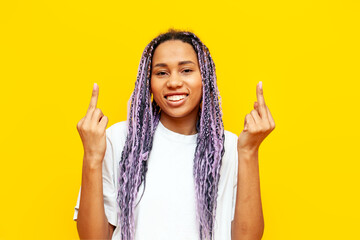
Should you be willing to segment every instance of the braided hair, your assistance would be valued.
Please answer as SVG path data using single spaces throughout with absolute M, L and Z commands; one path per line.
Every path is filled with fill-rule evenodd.
M 196 127 L 198 133 L 197 142 L 194 158 L 193 173 L 195 181 L 196 201 L 197 212 L 196 216 L 199 223 L 199 239 L 214 239 L 214 227 L 220 171 L 224 149 L 224 142 L 225 138 L 221 107 L 221 98 L 217 86 L 216 79 L 215 66 L 209 51 L 196 35 L 190 32 L 169 29 L 169 31 L 160 35 L 152 40 L 145 48 L 140 61 L 135 88 L 131 97 L 130 109 L 128 113 L 128 125 L 127 136 L 119 164 L 118 173 L 118 182 L 119 186 L 117 198 L 118 208 L 118 225 L 121 229 L 121 240 L 133 240 L 135 235 L 134 217 L 135 203 L 140 186 L 144 181 L 144 187 L 148 163 L 147 161 L 152 147 L 154 133 L 160 119 L 161 111 L 159 106 L 151 97 L 150 87 L 152 58 L 156 48 L 160 44 L 169 40 L 180 40 L 191 45 L 196 53 L 201 73 L 203 90 L 202 99 L 202 105 L 199 111 L 199 116 Z

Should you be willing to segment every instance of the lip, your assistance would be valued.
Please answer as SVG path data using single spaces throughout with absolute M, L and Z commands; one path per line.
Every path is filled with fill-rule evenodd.
M 187 99 L 188 98 L 188 94 L 187 94 L 181 93 L 183 94 L 170 94 L 166 96 L 175 95 L 187 95 L 185 98 L 177 101 L 171 101 L 164 97 L 165 100 L 168 106 L 173 107 L 179 107 L 184 104 Z
M 180 95 L 187 95 L 188 97 L 189 93 L 185 92 L 168 92 L 170 93 L 166 93 L 164 96 L 165 99 L 167 96 Z

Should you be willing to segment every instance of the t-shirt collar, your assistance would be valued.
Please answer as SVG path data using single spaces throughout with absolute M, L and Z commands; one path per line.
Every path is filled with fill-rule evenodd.
M 161 134 L 166 135 L 166 137 L 170 138 L 170 140 L 179 142 L 190 143 L 196 143 L 197 141 L 198 133 L 191 135 L 186 135 L 182 134 L 172 131 L 167 128 L 159 121 L 159 123 L 157 127 L 157 129 Z

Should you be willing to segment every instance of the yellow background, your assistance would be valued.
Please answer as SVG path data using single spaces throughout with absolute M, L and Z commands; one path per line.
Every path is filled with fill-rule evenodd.
M 260 149 L 260 167 L 261 189 L 265 222 L 264 240 L 315 239 L 360 239 L 359 229 L 359 165 L 359 62 L 359 4 L 357 0 L 331 1 L 202 1 L 85 1 L 4 1 L 0 2 L 0 41 L 1 165 L 0 169 L 1 197 L 0 239 L 78 239 L 76 225 L 72 218 L 81 180 L 83 148 L 75 125 L 84 115 L 90 100 L 93 83 L 97 82 L 100 88 L 98 106 L 109 118 L 109 126 L 126 118 L 126 103 L 134 87 L 139 61 L 144 48 L 152 38 L 172 27 L 194 31 L 209 48 L 217 68 L 218 84 L 222 98 L 225 128 L 237 134 L 241 133 L 245 115 L 251 111 L 256 97 L 256 83 L 262 80 L 265 100 L 276 122 L 276 128 L 263 142 Z

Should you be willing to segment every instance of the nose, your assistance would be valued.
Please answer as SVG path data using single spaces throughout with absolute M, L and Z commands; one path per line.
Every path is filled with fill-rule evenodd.
M 183 85 L 183 81 L 180 76 L 176 75 L 172 75 L 168 80 L 167 83 L 167 87 L 170 88 L 175 88 L 182 87 Z

